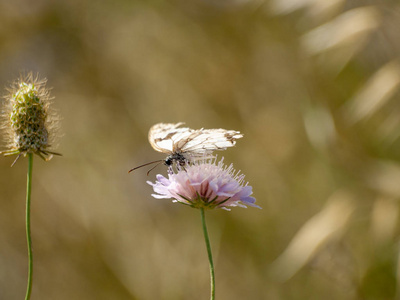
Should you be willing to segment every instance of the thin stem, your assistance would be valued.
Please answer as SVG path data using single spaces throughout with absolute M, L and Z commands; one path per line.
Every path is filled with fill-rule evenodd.
M 204 208 L 202 206 L 200 209 L 201 213 L 201 217 L 203 230 L 206 246 L 208 255 L 210 271 L 210 277 L 211 291 L 211 295 L 210 299 L 213 300 L 215 299 L 215 278 L 213 261 L 211 248 L 207 229 L 205 218 Z
M 28 166 L 27 183 L 26 206 L 26 233 L 27 239 L 28 257 L 29 261 L 28 278 L 27 289 L 26 293 L 25 300 L 29 300 L 30 298 L 32 286 L 33 265 L 32 244 L 31 238 L 30 221 L 30 215 L 31 193 L 32 174 L 33 162 L 33 153 L 28 153 Z

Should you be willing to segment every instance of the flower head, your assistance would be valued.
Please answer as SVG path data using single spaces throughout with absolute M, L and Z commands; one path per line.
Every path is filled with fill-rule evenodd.
M 28 153 L 32 153 L 36 154 L 45 160 L 50 160 L 53 154 L 60 155 L 60 154 L 50 151 L 51 143 L 54 139 L 57 120 L 54 113 L 49 108 L 50 100 L 49 91 L 45 86 L 47 80 L 41 80 L 30 72 L 28 75 L 17 80 L 9 90 L 9 95 L 5 96 L 6 101 L 2 113 L 2 127 L 8 140 L 8 150 L 0 152 L 5 155 L 19 154 L 13 164 L 17 161 L 20 156 Z
M 224 167 L 223 158 L 217 163 L 216 159 L 198 161 L 190 165 L 188 164 L 181 168 L 179 166 L 176 173 L 169 169 L 168 179 L 158 173 L 156 183 L 146 182 L 152 186 L 155 193 L 152 196 L 159 199 L 165 198 L 197 208 L 205 208 L 209 209 L 216 208 L 222 208 L 227 210 L 231 207 L 237 206 L 244 207 L 247 205 L 260 208 L 260 207 L 254 204 L 256 199 L 250 196 L 252 193 L 252 187 L 244 183 L 244 175 L 235 171 L 232 164 Z

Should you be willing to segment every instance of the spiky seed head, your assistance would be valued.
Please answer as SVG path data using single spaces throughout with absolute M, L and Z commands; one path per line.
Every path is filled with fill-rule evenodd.
M 50 151 L 51 147 L 50 141 L 54 141 L 56 135 L 57 123 L 57 118 L 54 112 L 49 108 L 51 100 L 49 90 L 45 87 L 46 83 L 46 79 L 40 79 L 31 73 L 21 77 L 8 90 L 8 94 L 5 98 L 5 103 L 2 115 L 3 118 L 2 127 L 8 140 L 8 150 L 1 152 L 2 154 L 7 155 L 19 154 L 17 158 L 14 162 L 22 155 L 26 155 L 28 153 L 32 153 L 36 154 L 45 160 L 50 160 L 53 154 L 60 155 L 57 153 Z

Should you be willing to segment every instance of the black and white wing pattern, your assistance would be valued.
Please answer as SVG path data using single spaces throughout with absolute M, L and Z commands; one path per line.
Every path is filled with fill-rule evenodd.
M 239 131 L 220 129 L 200 129 L 196 130 L 185 127 L 180 127 L 183 123 L 178 123 L 174 124 L 168 123 L 160 123 L 151 127 L 150 129 L 148 138 L 151 145 L 156 151 L 168 154 L 165 164 L 170 165 L 174 162 L 178 162 L 182 165 L 187 161 L 207 155 L 211 154 L 214 150 L 224 150 L 235 145 L 237 139 L 244 137 Z

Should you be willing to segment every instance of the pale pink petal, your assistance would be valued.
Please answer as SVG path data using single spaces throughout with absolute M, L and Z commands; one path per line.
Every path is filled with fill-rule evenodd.
M 244 179 L 244 175 L 234 170 L 233 165 L 228 166 L 224 166 L 223 158 L 217 163 L 216 159 L 198 161 L 190 165 L 188 164 L 183 168 L 178 168 L 175 174 L 172 170 L 168 175 L 168 178 L 161 175 L 156 176 L 156 183 L 146 182 L 152 186 L 155 193 L 151 196 L 158 199 L 163 199 L 167 198 L 171 199 L 175 202 L 185 203 L 195 207 L 213 208 L 217 207 L 227 210 L 231 210 L 227 207 L 239 206 L 244 208 L 246 205 L 261 208 L 255 204 L 255 198 L 250 196 L 252 193 L 252 187 L 243 183 Z

